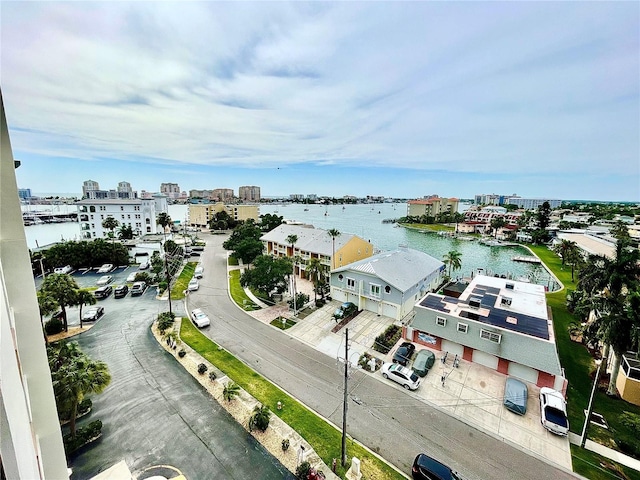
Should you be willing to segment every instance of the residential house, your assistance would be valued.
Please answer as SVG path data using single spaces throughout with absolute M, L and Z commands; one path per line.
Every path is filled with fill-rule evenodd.
M 565 392 L 567 385 L 556 349 L 551 312 L 546 303 L 544 286 L 500 278 L 477 275 L 458 298 L 434 293 L 429 293 L 414 306 L 415 316 L 404 329 L 404 337 L 412 341 L 494 369 L 506 375 L 517 377 L 541 387 L 546 386 Z
M 316 257 L 329 270 L 343 266 L 372 256 L 374 252 L 374 246 L 369 242 L 353 234 L 343 233 L 335 237 L 331 237 L 327 230 L 318 229 L 299 225 L 283 224 L 260 237 L 265 247 L 265 253 L 270 255 L 291 257 L 298 256 L 304 261 L 296 267 L 296 275 L 306 279 L 306 261 Z M 291 235 L 297 236 L 297 240 L 293 246 L 287 239 Z
M 359 309 L 369 311 L 398 320 L 413 312 L 413 305 L 428 292 L 438 288 L 442 282 L 445 269 L 444 263 L 422 252 L 401 246 L 398 250 L 383 252 L 336 269 L 332 271 L 330 284 L 332 298 L 343 302 L 350 301 L 357 305 Z

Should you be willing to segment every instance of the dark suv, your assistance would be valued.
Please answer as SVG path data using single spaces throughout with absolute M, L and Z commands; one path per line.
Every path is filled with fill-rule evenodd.
M 101 299 L 106 298 L 112 293 L 113 289 L 113 287 L 109 285 L 104 286 L 100 287 L 94 291 L 94 296 Z
M 415 480 L 461 480 L 458 474 L 447 466 L 430 457 L 425 454 L 420 454 L 415 457 L 412 469 L 412 478 Z
M 129 291 L 129 287 L 126 285 L 120 285 L 115 288 L 114 293 L 114 297 L 117 298 L 122 298 L 126 296 Z
M 350 302 L 345 302 L 339 307 L 334 311 L 333 317 L 338 321 L 349 317 L 353 315 L 357 312 L 357 307 L 354 303 Z

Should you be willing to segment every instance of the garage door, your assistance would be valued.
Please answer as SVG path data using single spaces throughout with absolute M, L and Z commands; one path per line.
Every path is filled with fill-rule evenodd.
M 395 305 L 389 304 L 387 303 L 383 303 L 383 308 L 382 315 L 396 319 L 398 319 L 397 306 Z
M 347 297 L 347 293 L 342 290 L 335 289 L 332 293 L 332 298 L 340 302 L 345 302 Z
M 365 304 L 364 309 L 373 313 L 378 314 L 379 310 L 380 302 L 378 301 L 367 298 L 365 301 Z
M 516 377 L 530 383 L 536 384 L 538 380 L 538 371 L 530 367 L 515 363 L 510 363 L 508 369 L 508 374 L 511 376 Z
M 498 357 L 478 350 L 474 350 L 472 360 L 475 363 L 497 370 L 498 364 Z
M 445 352 L 449 352 L 450 355 L 454 355 L 456 354 L 460 356 L 462 356 L 464 351 L 464 347 L 461 345 L 447 340 L 443 340 L 442 343 L 442 350 Z

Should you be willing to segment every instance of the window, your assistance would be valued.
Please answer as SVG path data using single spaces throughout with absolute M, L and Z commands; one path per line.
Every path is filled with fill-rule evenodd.
M 351 290 L 355 290 L 355 280 L 352 278 L 347 278 L 347 289 Z
M 391 287 L 387 285 L 386 287 L 385 285 L 385 293 L 389 294 L 391 291 Z
M 481 329 L 480 332 L 480 337 L 486 340 L 490 341 L 494 343 L 501 343 L 501 334 L 494 333 L 487 330 Z
M 125 217 L 125 215 L 123 214 L 121 214 L 121 218 L 124 219 Z
M 371 294 L 374 298 L 375 297 L 379 298 L 381 293 L 381 289 L 380 285 L 371 284 L 370 287 Z
M 446 325 L 446 318 L 437 316 L 436 319 L 436 325 L 443 327 L 447 326 Z
M 122 206 L 120 206 L 121 211 L 125 210 L 124 209 L 124 207 Z
M 146 229 L 147 233 L 150 233 L 151 231 L 151 227 L 147 226 Z
M 95 212 L 96 210 L 95 206 L 90 206 L 89 209 L 90 212 Z
M 466 334 L 468 330 L 468 325 L 464 323 L 458 323 L 457 326 L 457 331 L 460 333 L 464 333 Z
M 92 215 L 90 215 L 91 220 L 93 220 L 94 216 Z

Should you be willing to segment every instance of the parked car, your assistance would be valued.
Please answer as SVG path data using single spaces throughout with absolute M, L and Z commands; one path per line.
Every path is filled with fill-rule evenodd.
M 108 285 L 100 287 L 94 291 L 94 296 L 99 299 L 106 298 L 111 294 L 113 290 L 112 286 Z
M 149 268 L 150 266 L 149 262 L 145 262 L 147 261 L 143 262 L 139 265 L 139 269 L 141 270 L 145 270 Z
M 109 275 L 103 275 L 105 276 L 101 276 L 97 281 L 96 284 L 102 286 L 102 285 L 106 285 L 112 282 L 113 281 L 113 277 Z
M 195 291 L 199 289 L 199 284 L 198 279 L 194 277 L 189 282 L 188 287 L 188 291 Z
M 543 386 L 540 390 L 540 399 L 541 423 L 546 429 L 552 433 L 563 436 L 567 435 L 569 431 L 569 425 L 566 408 L 566 401 L 561 393 L 553 389 Z
M 198 279 L 202 278 L 203 276 L 204 269 L 202 265 L 198 264 L 195 269 L 194 272 L 194 277 Z
M 418 388 L 421 382 L 421 380 L 415 372 L 408 368 L 394 363 L 384 363 L 381 369 L 382 376 L 386 379 L 390 379 L 400 384 L 407 389 L 414 390 Z
M 417 455 L 412 466 L 412 478 L 415 480 L 460 480 L 460 476 L 449 467 L 427 455 L 422 453 Z
M 415 347 L 412 343 L 408 342 L 403 342 L 398 348 L 394 354 L 392 359 L 393 363 L 398 363 L 404 366 L 406 366 L 415 351 Z
M 126 296 L 129 291 L 129 287 L 126 285 L 118 285 L 114 290 L 114 298 L 122 298 Z
M 112 264 L 104 264 L 98 269 L 97 273 L 107 273 L 111 272 L 114 268 L 114 265 Z
M 194 323 L 198 328 L 202 328 L 210 325 L 210 321 L 207 315 L 200 309 L 195 309 L 191 312 L 191 316 Z
M 354 303 L 350 302 L 345 302 L 339 307 L 334 311 L 333 317 L 338 321 L 349 317 L 357 312 L 357 307 Z
M 510 411 L 519 415 L 524 415 L 527 409 L 528 391 L 526 384 L 514 378 L 510 377 L 506 379 L 504 396 L 503 401 L 503 405 Z
M 131 288 L 131 296 L 137 296 L 141 295 L 145 292 L 146 288 L 146 283 L 142 281 L 137 281 L 139 282 L 135 282 Z
M 194 251 L 200 251 L 200 252 L 204 250 L 204 247 L 202 246 L 193 246 L 190 248 Z
M 428 372 L 433 366 L 435 362 L 435 357 L 434 353 L 425 349 L 421 349 L 417 354 L 414 362 L 412 368 L 420 377 L 426 376 Z
M 104 307 L 100 306 L 91 306 L 84 309 L 82 317 L 83 321 L 95 321 L 101 317 L 104 313 Z
M 126 281 L 130 283 L 135 282 L 137 274 L 139 273 L 138 271 L 134 271 L 130 273 L 127 278 Z
M 57 274 L 70 274 L 73 270 L 73 268 L 69 265 L 67 265 L 63 267 L 58 267 L 54 269 L 54 273 Z

